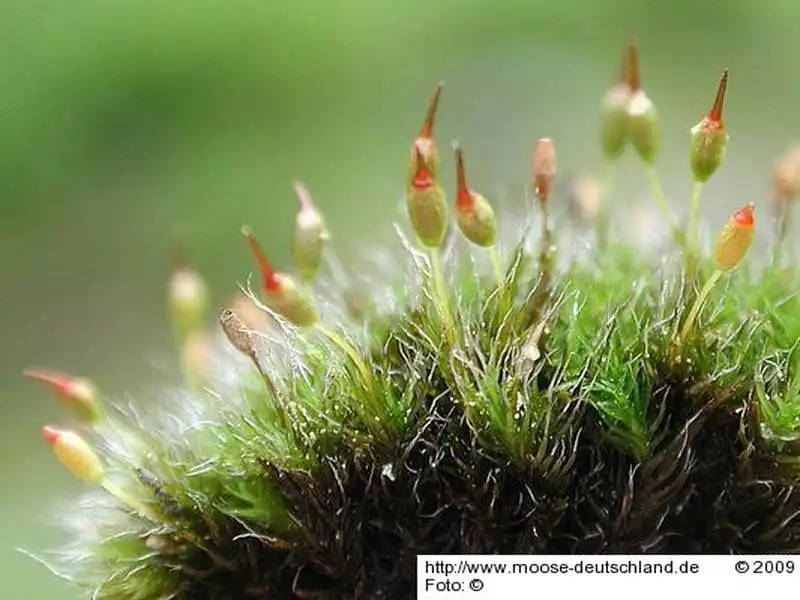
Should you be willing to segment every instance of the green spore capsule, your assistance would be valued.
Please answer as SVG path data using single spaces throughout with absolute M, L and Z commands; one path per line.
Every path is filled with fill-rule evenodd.
M 246 226 L 242 228 L 242 233 L 260 269 L 262 289 L 266 305 L 275 312 L 299 327 L 310 327 L 315 325 L 319 319 L 316 307 L 313 298 L 301 285 L 288 275 L 275 271 L 253 234 L 251 229 Z
M 324 218 L 312 200 L 311 196 L 305 185 L 300 182 L 295 182 L 293 186 L 300 203 L 300 209 L 296 215 L 293 242 L 293 257 L 295 265 L 300 275 L 304 280 L 309 281 L 315 277 L 321 265 L 325 246 L 330 237 Z
M 628 87 L 630 95 L 626 110 L 627 116 L 627 134 L 636 152 L 645 163 L 652 165 L 657 157 L 660 149 L 660 124 L 657 111 L 652 101 L 642 88 L 639 66 L 638 51 L 635 39 L 631 38 L 628 48 L 627 59 L 627 69 Z
M 421 244 L 429 248 L 437 248 L 441 246 L 444 240 L 447 229 L 448 215 L 446 194 L 441 186 L 431 173 L 420 151 L 416 150 L 417 169 L 407 192 L 407 209 L 412 226 Z
M 690 165 L 695 182 L 706 183 L 721 165 L 726 152 L 729 136 L 722 117 L 728 81 L 728 70 L 725 70 L 721 77 L 714 104 L 709 114 L 705 117 L 691 129 L 690 158 Z
M 456 219 L 461 232 L 469 241 L 478 246 L 485 247 L 490 247 L 495 245 L 498 233 L 497 220 L 493 209 L 488 200 L 481 195 L 469 189 L 467 185 L 465 170 L 464 153 L 458 142 L 453 143 L 457 166 L 457 196 L 455 206 Z

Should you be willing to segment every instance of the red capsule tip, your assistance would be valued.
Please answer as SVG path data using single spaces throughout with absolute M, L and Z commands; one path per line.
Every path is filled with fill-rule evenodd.
M 425 119 L 419 137 L 425 139 L 430 139 L 432 136 L 440 97 L 444 84 L 440 81 L 429 102 Z
M 263 288 L 268 292 L 275 292 L 279 290 L 280 284 L 275 271 L 267 258 L 249 226 L 243 226 L 241 231 L 258 265 L 260 270 Z
M 715 123 L 722 127 L 722 120 L 724 104 L 727 89 L 729 73 L 728 69 L 725 69 L 722 74 L 713 106 L 709 113 L 708 118 L 711 122 Z
M 47 442 L 54 446 L 57 443 L 61 436 L 61 432 L 57 429 L 51 426 L 42 426 L 42 433 Z
M 746 206 L 735 213 L 734 218 L 735 221 L 739 227 L 748 228 L 753 228 L 755 223 L 755 207 L 754 203 L 751 203 Z
M 625 79 L 630 91 L 635 92 L 639 90 L 641 86 L 641 81 L 640 77 L 638 51 L 635 36 L 632 34 L 629 41 L 627 49 L 627 58 L 625 68 Z
M 72 380 L 68 375 L 55 372 L 36 369 L 27 369 L 22 373 L 25 377 L 48 384 L 59 394 L 66 395 L 70 393 Z
M 464 208 L 471 206 L 473 203 L 473 198 L 466 181 L 464 154 L 463 150 L 458 142 L 454 140 L 453 145 L 455 154 L 457 171 L 457 199 L 458 205 Z
M 306 211 L 311 211 L 315 210 L 315 206 L 311 197 L 310 193 L 306 187 L 302 182 L 295 180 L 292 185 L 300 204 L 301 210 Z
M 414 148 L 416 163 L 416 168 L 412 182 L 412 187 L 418 191 L 424 190 L 433 185 L 433 180 L 429 169 L 425 162 L 425 161 L 419 148 L 416 144 Z

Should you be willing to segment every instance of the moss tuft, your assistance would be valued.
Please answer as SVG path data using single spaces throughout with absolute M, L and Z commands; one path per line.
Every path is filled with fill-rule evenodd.
M 593 231 L 573 234 L 568 220 L 558 220 L 559 195 L 526 202 L 528 228 L 500 224 L 501 249 L 474 247 L 451 226 L 445 246 L 422 249 L 409 231 L 392 258 L 401 277 L 359 292 L 369 309 L 341 317 L 323 301 L 324 289 L 346 315 L 354 289 L 316 280 L 302 290 L 321 310 L 322 323 L 294 325 L 259 302 L 260 293 L 247 289 L 253 304 L 264 312 L 234 320 L 254 331 L 233 331 L 230 319 L 202 373 L 206 386 L 165 395 L 152 415 L 107 403 L 104 420 L 83 427 L 107 470 L 104 494 L 93 491 L 68 512 L 75 517 L 74 546 L 65 560 L 71 579 L 101 600 L 316 598 L 409 598 L 414 592 L 416 553 L 792 553 L 800 551 L 800 280 L 788 239 L 774 240 L 781 253 L 752 249 L 739 267 L 723 274 L 710 257 L 696 257 L 686 250 L 703 246 L 679 234 L 655 246 L 640 249 L 618 241 L 607 227 L 620 212 L 607 188 Z M 271 294 L 284 294 L 281 277 L 269 268 Z M 498 212 L 523 214 L 514 207 L 500 206 Z

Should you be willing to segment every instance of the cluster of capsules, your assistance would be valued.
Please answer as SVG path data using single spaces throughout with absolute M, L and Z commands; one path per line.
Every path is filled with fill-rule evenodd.
M 293 257 L 296 275 L 274 269 L 249 225 L 241 230 L 259 270 L 262 303 L 285 320 L 298 328 L 316 328 L 330 338 L 358 364 L 365 386 L 369 386 L 369 372 L 350 343 L 323 327 L 310 285 L 318 273 L 330 235 L 324 219 L 303 183 L 295 182 L 294 189 L 301 205 L 294 224 Z M 607 160 L 614 163 L 629 145 L 650 168 L 658 156 L 660 135 L 658 113 L 641 85 L 636 44 L 632 39 L 625 49 L 621 76 L 602 101 L 601 132 L 602 149 Z M 439 82 L 430 100 L 421 131 L 413 142 L 404 180 L 408 217 L 419 244 L 434 253 L 444 244 L 450 217 L 450 204 L 440 180 L 441 157 L 434 135 L 434 125 L 443 85 Z M 491 203 L 467 184 L 464 150 L 458 142 L 452 142 L 456 168 L 456 191 L 453 211 L 459 231 L 475 246 L 489 250 L 498 276 L 498 285 L 503 285 L 498 247 L 498 223 Z M 690 164 L 697 191 L 722 164 L 729 136 L 722 117 L 728 81 L 727 69 L 722 75 L 711 111 L 691 129 Z M 202 276 L 185 264 L 178 265 L 169 284 L 173 323 L 184 344 L 204 328 L 209 296 Z M 755 223 L 755 206 L 751 202 L 734 213 L 718 237 L 714 257 L 716 268 L 683 325 L 682 336 L 687 335 L 707 291 L 722 274 L 733 269 L 742 261 L 752 242 Z M 130 504 L 135 504 L 106 480 L 101 459 L 78 432 L 46 425 L 42 431 L 61 462 L 79 477 L 102 485 Z M 96 385 L 90 380 L 41 369 L 26 370 L 27 377 L 49 384 L 83 425 L 91 429 L 106 418 Z M 543 234 L 547 235 L 547 204 L 553 190 L 557 170 L 555 146 L 550 138 L 542 138 L 534 145 L 531 183 L 545 217 Z M 219 316 L 219 324 L 233 347 L 252 359 L 268 383 L 269 378 L 258 363 L 250 321 L 241 311 L 226 307 Z M 800 153 L 795 152 L 783 160 L 775 175 L 776 194 L 785 199 L 795 197 L 800 189 Z M 694 205 L 699 199 L 699 190 L 693 197 Z

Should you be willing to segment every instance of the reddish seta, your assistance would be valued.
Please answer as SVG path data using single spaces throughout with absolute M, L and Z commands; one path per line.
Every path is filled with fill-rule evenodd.
M 636 43 L 635 36 L 631 35 L 628 46 L 625 63 L 623 71 L 623 79 L 627 84 L 630 93 L 633 94 L 641 88 L 641 81 L 639 68 L 638 51 Z
M 466 210 L 473 208 L 475 203 L 473 195 L 467 185 L 466 179 L 463 150 L 458 146 L 456 149 L 457 175 L 457 202 L 459 209 Z
M 259 267 L 260 271 L 262 286 L 265 292 L 269 294 L 276 294 L 281 292 L 281 283 L 276 272 L 266 257 L 260 245 L 255 238 L 252 231 L 248 226 L 242 227 L 242 233 Z
M 729 73 L 727 69 L 722 73 L 714 103 L 704 123 L 704 129 L 708 131 L 724 129 L 723 116 L 723 112 Z
M 436 115 L 438 108 L 439 101 L 441 93 L 444 84 L 440 82 L 437 87 L 429 103 L 424 122 L 418 139 L 429 140 L 432 138 Z
M 67 398 L 71 398 L 74 394 L 75 389 L 74 381 L 71 377 L 65 374 L 55 372 L 36 369 L 28 369 L 23 372 L 24 377 L 45 383 L 51 386 L 54 391 L 61 396 Z

